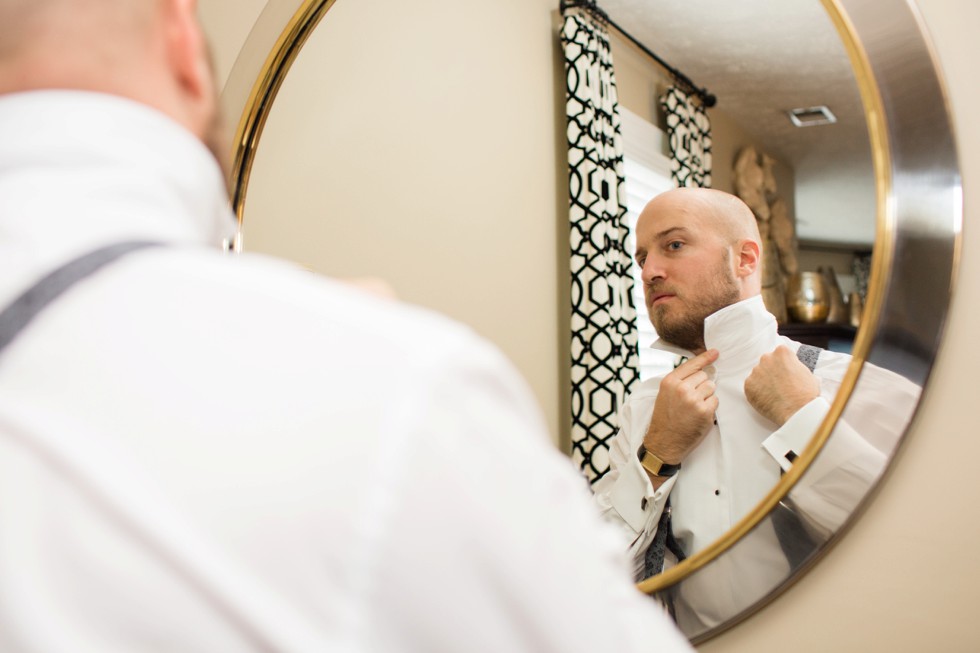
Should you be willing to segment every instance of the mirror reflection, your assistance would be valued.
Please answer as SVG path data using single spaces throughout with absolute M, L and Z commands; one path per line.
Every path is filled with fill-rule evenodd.
M 627 190 L 636 231 L 623 244 L 635 259 L 637 325 L 652 327 L 640 346 L 644 381 L 633 388 L 620 433 L 600 447 L 584 447 L 596 472 L 596 498 L 609 518 L 621 525 L 640 580 L 685 564 L 735 528 L 784 477 L 800 471 L 795 464 L 830 411 L 847 375 L 857 371 L 848 356 L 862 313 L 875 231 L 875 179 L 860 95 L 844 49 L 819 3 L 799 0 L 783 3 L 662 2 L 603 0 L 602 8 L 633 35 L 719 98 L 711 110 L 710 187 L 725 195 L 662 194 L 672 183 L 667 117 L 659 101 L 672 80 L 659 65 L 612 29 L 612 49 L 622 116 Z M 467 122 L 468 110 L 503 98 L 483 90 L 504 87 L 496 58 L 520 56 L 486 42 L 480 60 L 448 61 L 447 51 L 472 52 L 450 41 L 468 33 L 463 27 L 400 43 L 401 7 L 374 17 L 370 30 L 392 29 L 392 50 L 366 51 L 361 38 L 369 27 L 344 23 L 350 4 L 339 3 L 308 43 L 279 95 L 256 163 L 244 223 L 245 249 L 282 255 L 329 274 L 384 272 L 401 296 L 461 318 L 498 342 L 528 377 L 561 378 L 563 363 L 540 365 L 541 338 L 494 339 L 493 328 L 531 312 L 518 303 L 534 283 L 555 293 L 565 282 L 540 275 L 541 265 L 521 271 L 522 257 L 476 265 L 473 258 L 494 251 L 496 239 L 533 243 L 535 233 L 554 240 L 554 224 L 528 217 L 547 213 L 548 206 L 523 206 L 521 189 L 481 187 L 501 159 L 494 125 Z M 657 593 L 689 636 L 695 639 L 759 601 L 819 552 L 882 472 L 919 396 L 918 385 L 867 364 L 858 382 L 861 400 L 849 404 L 827 445 L 779 507 L 723 555 Z M 652 428 L 657 403 L 668 404 L 660 381 L 672 374 L 714 400 L 701 412 L 683 404 L 664 420 L 673 429 L 694 414 L 698 425 L 680 436 Z M 441 83 L 421 89 L 404 59 L 408 52 L 441 70 Z M 536 172 L 552 163 L 503 154 L 520 179 L 541 180 Z M 669 268 L 685 249 L 697 253 L 678 280 Z M 365 85 L 382 89 L 389 102 L 362 103 Z M 400 211 L 376 211 L 375 204 L 415 206 L 408 221 Z M 439 132 L 420 132 L 434 111 L 443 118 Z M 440 183 L 445 168 L 466 169 L 449 184 Z M 278 200 L 284 193 L 300 202 L 286 211 Z M 560 177 L 559 204 L 567 200 L 566 178 Z M 538 32 L 523 34 L 517 43 L 536 43 Z M 541 139 L 541 129 L 523 129 L 529 140 Z M 473 283 L 481 268 L 494 272 Z M 566 312 L 567 296 L 555 301 Z
M 609 23 L 611 67 L 616 77 L 602 83 L 615 88 L 622 125 L 624 189 L 633 223 L 650 199 L 670 185 L 704 185 L 740 196 L 756 218 L 761 251 L 759 284 L 766 309 L 776 317 L 780 333 L 802 343 L 846 353 L 850 351 L 865 299 L 876 218 L 874 173 L 860 95 L 848 57 L 832 23 L 818 3 L 797 1 L 771 8 L 764 3 L 659 2 L 654 6 L 639 0 L 623 0 L 606 3 L 579 2 L 571 12 Z M 601 404 L 588 416 L 591 386 L 583 382 L 579 392 L 586 416 L 573 423 L 573 456 L 594 481 L 609 468 L 607 447 L 611 434 L 604 427 Z M 574 90 L 602 73 L 573 69 L 583 65 L 593 39 L 586 28 L 564 28 L 571 53 L 569 141 L 574 142 L 597 127 L 579 123 L 588 110 L 590 88 L 577 98 Z M 641 379 L 666 373 L 677 363 L 675 355 L 662 355 L 648 345 L 657 338 L 644 311 L 643 281 L 634 267 L 634 304 L 637 308 Z M 578 207 L 599 204 L 587 195 L 576 199 L 575 179 L 591 179 L 589 171 L 572 167 L 572 223 L 585 222 L 574 214 Z M 592 158 L 587 141 L 580 152 L 569 152 L 570 160 Z M 596 360 L 595 389 L 602 389 L 602 361 Z M 572 378 L 593 376 L 588 362 Z M 584 348 L 595 337 L 589 332 L 580 338 Z M 705 89 L 712 102 L 706 103 L 696 92 Z M 625 248 L 631 257 L 636 245 L 629 241 Z M 597 112 L 613 114 L 611 105 Z M 573 262 L 577 229 L 573 227 Z M 583 287 L 593 280 L 574 280 Z M 624 385 L 633 381 L 619 373 Z M 683 80 L 694 80 L 691 91 Z
M 592 2 L 565 11 L 609 24 L 617 90 L 628 115 L 624 122 L 627 192 L 633 197 L 657 168 L 656 155 L 629 145 L 636 124 L 651 123 L 671 133 L 670 85 L 678 85 L 660 57 L 710 89 L 719 102 L 698 100 L 708 111 L 697 131 L 711 135 L 702 150 L 704 189 L 671 190 L 631 207 L 637 214 L 629 250 L 635 257 L 642 320 L 652 323 L 650 356 L 620 415 L 619 430 L 609 446 L 608 471 L 600 469 L 592 488 L 605 517 L 622 528 L 638 581 L 660 574 L 713 544 L 753 511 L 794 464 L 824 421 L 853 363 L 849 351 L 861 317 L 875 220 L 875 181 L 860 95 L 844 49 L 828 16 L 817 3 L 793 2 L 780 5 L 658 2 L 656 9 L 635 0 L 607 0 L 598 11 Z M 824 449 L 785 499 L 728 553 L 659 595 L 688 636 L 700 636 L 761 600 L 810 559 L 834 535 L 882 473 L 919 396 L 920 387 L 899 375 L 869 364 L 861 371 L 861 393 L 851 402 Z M 672 134 L 673 182 L 682 184 Z M 565 25 L 566 41 L 574 41 L 581 27 Z M 696 97 L 697 85 L 683 84 L 689 95 Z
M 595 483 L 602 507 L 635 524 L 633 548 L 644 548 L 670 494 L 677 517 L 724 504 L 724 511 L 685 534 L 686 556 L 705 548 L 740 520 L 779 480 L 788 450 L 799 451 L 822 420 L 850 363 L 847 353 L 856 332 L 842 298 L 852 297 L 852 307 L 861 303 L 864 283 L 858 277 L 870 257 L 875 222 L 874 175 L 859 91 L 845 51 L 830 19 L 816 2 L 789 2 L 774 8 L 763 3 L 648 3 L 637 0 L 611 0 L 600 5 L 585 1 L 567 12 L 610 25 L 611 55 L 623 121 L 626 190 L 637 234 L 626 248 L 636 258 L 634 299 L 641 335 L 648 322 L 654 327 L 640 343 L 642 385 L 634 390 L 609 454 L 610 472 Z M 679 373 L 720 386 L 717 394 L 698 386 L 697 391 L 722 404 L 722 412 L 743 408 L 719 428 L 737 434 L 751 427 L 758 433 L 730 442 L 699 427 L 682 447 L 644 438 L 653 415 L 664 427 L 691 412 L 692 405 L 671 408 L 659 391 L 659 378 L 673 381 Z M 774 414 L 766 397 L 753 402 L 743 389 L 762 356 L 779 343 L 797 352 L 802 344 L 826 349 L 817 375 L 792 377 L 804 365 L 759 367 L 752 379 L 780 379 L 782 385 L 767 389 L 771 396 L 809 380 L 800 398 L 822 397 L 822 410 L 813 412 L 806 424 L 790 423 L 792 447 L 775 434 L 789 416 Z M 682 473 L 661 488 L 656 477 L 651 484 L 636 464 L 638 449 L 667 448 L 669 467 L 697 452 Z M 666 185 L 691 184 L 692 169 L 701 169 L 693 182 L 732 194 L 648 202 L 656 193 L 648 180 L 671 171 Z M 678 363 L 705 349 L 705 340 L 719 344 L 719 361 Z M 602 446 L 597 443 L 583 466 L 603 475 Z M 618 465 L 632 465 L 632 480 L 647 486 L 624 491 Z M 678 85 L 695 106 L 686 113 L 676 109 L 672 94 Z M 630 505 L 614 510 L 610 493 L 629 497 Z M 730 468 L 748 464 L 759 470 L 736 476 Z M 697 481 L 703 497 L 683 488 Z M 710 91 L 711 100 L 698 97 L 699 86 Z M 772 452 L 759 449 L 770 435 Z M 767 339 L 748 349 L 749 340 Z M 652 458 L 663 451 L 641 451 Z

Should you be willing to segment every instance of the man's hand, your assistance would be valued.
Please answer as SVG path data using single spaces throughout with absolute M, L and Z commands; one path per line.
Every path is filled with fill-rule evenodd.
M 661 382 L 650 425 L 644 438 L 644 447 L 666 463 L 678 464 L 699 444 L 711 429 L 719 401 L 715 394 L 715 384 L 704 369 L 718 359 L 718 351 L 711 349 L 683 363 L 665 377 Z
M 390 284 L 386 281 L 380 278 L 374 277 L 361 277 L 357 278 L 340 279 L 342 281 L 374 295 L 387 299 L 396 299 L 396 293 Z
M 762 356 L 759 363 L 753 370 L 744 384 L 746 398 L 754 409 L 762 415 L 780 427 L 795 413 L 820 394 L 819 380 L 796 356 L 787 346 L 781 346 L 772 352 Z

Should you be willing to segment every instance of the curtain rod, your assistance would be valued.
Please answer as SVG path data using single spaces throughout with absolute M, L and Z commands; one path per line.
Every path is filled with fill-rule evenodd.
M 716 106 L 717 98 L 706 89 L 699 87 L 689 78 L 677 69 L 671 66 L 659 56 L 641 43 L 611 19 L 597 4 L 596 0 L 560 0 L 559 8 L 562 14 L 568 9 L 579 8 L 586 10 L 598 18 L 603 22 L 608 24 L 642 51 L 668 71 L 671 76 L 696 94 L 706 108 Z

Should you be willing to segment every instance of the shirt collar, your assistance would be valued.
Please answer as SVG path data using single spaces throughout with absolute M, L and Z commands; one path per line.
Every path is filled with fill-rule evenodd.
M 761 336 L 775 335 L 777 324 L 774 316 L 766 310 L 762 296 L 756 295 L 721 309 L 705 319 L 704 335 L 706 348 L 713 348 L 722 353 L 734 353 L 750 347 Z
M 706 349 L 718 349 L 720 355 L 716 365 L 738 362 L 746 353 L 754 353 L 764 343 L 768 345 L 778 336 L 776 319 L 766 308 L 760 294 L 723 308 L 708 316 L 705 320 L 704 332 Z M 694 356 L 692 352 L 658 339 L 650 346 L 655 349 L 690 358 Z M 757 360 L 757 355 L 751 360 Z
M 142 104 L 117 96 L 83 91 L 45 90 L 0 96 L 0 228 L 5 244 L 18 237 L 21 246 L 34 244 L 39 249 L 78 249 L 112 240 L 139 238 L 218 245 L 234 232 L 235 222 L 230 209 L 222 172 L 215 159 L 198 138 L 163 113 Z

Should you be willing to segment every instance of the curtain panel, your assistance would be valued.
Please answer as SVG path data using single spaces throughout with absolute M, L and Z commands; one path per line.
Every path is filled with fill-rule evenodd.
M 604 26 L 586 13 L 568 13 L 560 35 L 565 57 L 569 196 L 571 291 L 571 361 L 572 457 L 592 483 L 609 470 L 609 443 L 618 430 L 618 410 L 638 375 L 636 315 L 632 300 L 631 255 L 625 250 L 628 232 L 620 118 L 608 34 Z
M 668 88 L 659 100 L 666 117 L 672 168 L 672 177 L 679 187 L 711 187 L 711 173 L 712 165 L 710 120 L 703 105 L 679 87 L 675 85 Z

